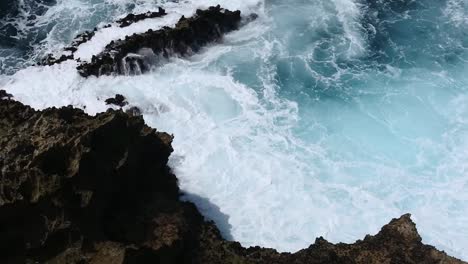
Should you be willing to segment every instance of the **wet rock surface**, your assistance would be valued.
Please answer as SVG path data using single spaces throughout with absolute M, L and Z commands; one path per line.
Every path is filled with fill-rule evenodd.
M 91 40 L 95 35 L 99 28 L 95 28 L 91 31 L 86 31 L 82 33 L 77 35 L 73 40 L 70 46 L 65 47 L 64 51 L 71 53 L 67 55 L 65 54 L 58 56 L 53 55 L 55 54 L 48 54 L 37 64 L 50 66 L 52 65 L 61 63 L 68 60 L 74 60 L 74 54 L 78 49 L 79 46 Z M 163 17 L 167 14 L 165 10 L 159 7 L 158 11 L 139 14 L 129 14 L 123 18 L 116 21 L 116 22 L 121 28 L 130 26 L 132 24 L 146 19 L 153 18 Z M 107 28 L 112 26 L 111 24 L 107 24 L 102 28 Z
M 93 56 L 91 62 L 84 62 L 77 67 L 78 72 L 84 77 L 114 74 L 139 74 L 148 70 L 152 65 L 156 65 L 165 59 L 175 56 L 188 56 L 198 51 L 207 44 L 221 40 L 223 34 L 239 28 L 241 19 L 239 10 L 233 12 L 223 9 L 219 5 L 205 10 L 197 10 L 195 16 L 188 18 L 182 17 L 174 28 L 165 27 L 160 30 L 155 31 L 151 29 L 144 33 L 127 36 L 123 39 L 111 42 L 106 46 L 105 50 L 96 56 Z M 38 65 L 49 66 L 69 60 L 75 60 L 74 55 L 79 46 L 91 40 L 99 29 L 95 27 L 93 31 L 86 31 L 76 36 L 71 45 L 63 49 L 67 54 L 56 55 L 49 54 L 39 61 Z M 160 7 L 158 11 L 139 14 L 130 14 L 123 18 L 116 21 L 117 25 L 122 28 L 145 19 L 162 17 L 168 14 Z M 246 22 L 256 18 L 248 17 Z M 103 28 L 111 27 L 110 23 Z M 78 58 L 76 61 L 81 62 Z
M 137 256 L 149 251 L 156 255 L 160 252 L 176 258 L 193 238 L 191 226 L 198 227 L 203 219 L 192 204 L 179 202 L 179 191 L 176 178 L 167 165 L 169 155 L 172 151 L 170 135 L 158 132 L 146 126 L 141 117 L 131 117 L 120 111 L 111 110 L 93 117 L 86 115 L 83 111 L 69 107 L 48 109 L 38 112 L 13 100 L 0 100 L 0 263 L 27 263 L 32 261 L 56 263 L 116 263 L 124 261 L 128 263 Z
M 196 15 L 190 18 L 182 17 L 174 28 L 165 27 L 160 30 L 154 31 L 150 29 L 145 33 L 128 36 L 122 40 L 114 41 L 107 45 L 103 52 L 92 58 L 91 62 L 85 62 L 77 67 L 78 71 L 83 77 L 116 74 L 138 74 L 147 71 L 151 66 L 159 63 L 163 60 L 173 56 L 178 56 L 183 57 L 191 55 L 210 43 L 221 40 L 223 34 L 237 29 L 241 20 L 240 11 L 230 11 L 217 6 L 211 7 L 206 10 L 197 10 Z
M 0 99 L 0 263 L 231 263 L 411 263 L 466 263 L 449 256 L 431 246 L 424 245 L 409 215 L 394 219 L 375 236 L 369 236 L 352 244 L 332 244 L 321 238 L 317 238 L 314 244 L 293 254 L 258 247 L 244 248 L 239 243 L 224 240 L 214 222 L 207 222 L 192 203 L 179 201 L 180 193 L 176 177 L 167 165 L 168 159 L 172 151 L 172 136 L 155 130 L 145 125 L 142 117 L 110 109 L 93 117 L 74 107 L 52 108 L 38 111 L 13 100 Z
M 129 14 L 123 18 L 116 21 L 119 25 L 121 28 L 126 27 L 132 24 L 145 19 L 162 17 L 168 14 L 166 12 L 163 8 L 159 7 L 157 12 L 150 12 L 139 14 Z
M 0 99 L 11 99 L 13 96 L 5 91 L 6 90 L 0 90 Z
M 116 94 L 113 98 L 109 98 L 105 100 L 105 103 L 108 105 L 115 105 L 121 107 L 123 107 L 128 104 L 125 97 L 124 96 L 120 94 Z
M 62 54 L 61 56 L 57 57 L 53 54 L 48 54 L 37 64 L 40 65 L 44 66 L 46 65 L 50 66 L 52 65 L 61 63 L 68 60 L 74 60 L 74 54 L 78 49 L 79 46 L 89 41 L 95 36 L 95 32 L 99 31 L 98 30 L 97 28 L 94 28 L 93 31 L 86 31 L 76 36 L 72 42 L 73 43 L 69 46 L 64 48 L 64 51 L 70 53 L 68 54 Z

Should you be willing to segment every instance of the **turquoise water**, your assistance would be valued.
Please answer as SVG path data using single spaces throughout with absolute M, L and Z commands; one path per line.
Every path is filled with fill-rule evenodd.
M 171 164 L 180 180 L 181 187 L 208 217 L 216 221 L 225 235 L 240 241 L 244 245 L 262 245 L 285 251 L 294 251 L 307 246 L 319 235 L 335 242 L 351 242 L 369 233 L 375 233 L 392 218 L 408 212 L 412 214 L 425 243 L 430 243 L 458 257 L 468 259 L 468 57 L 468 2 L 463 0 L 431 1 L 294 0 L 287 3 L 283 1 L 171 1 L 75 0 L 58 1 L 43 14 L 35 25 L 23 28 L 25 37 L 43 31 L 48 33 L 32 42 L 20 63 L 10 52 L 14 49 L 25 51 L 17 46 L 1 47 L 0 54 L 2 60 L 0 85 L 20 100 L 39 108 L 71 104 L 82 107 L 92 114 L 107 109 L 102 100 L 121 92 L 134 105 L 141 108 L 147 122 L 160 130 L 174 133 L 175 139 Z M 98 51 L 110 40 L 151 27 L 173 24 L 181 14 L 190 15 L 198 8 L 218 3 L 230 9 L 241 9 L 244 14 L 258 13 L 257 20 L 226 36 L 223 43 L 206 48 L 202 53 L 187 59 L 175 59 L 145 75 L 93 78 L 86 80 L 77 75 L 72 62 L 52 67 L 31 67 L 33 60 L 46 52 L 59 52 L 77 33 L 114 20 L 130 11 L 141 12 L 163 5 L 170 15 L 163 19 L 139 23 L 126 32 L 116 28 L 99 31 L 96 38 L 78 51 L 84 58 Z M 207 198 L 216 208 L 197 198 Z M 70 6 L 80 8 L 81 12 L 72 12 Z

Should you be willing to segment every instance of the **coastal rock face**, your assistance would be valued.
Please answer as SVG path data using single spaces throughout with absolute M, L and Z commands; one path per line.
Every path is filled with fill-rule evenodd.
M 219 5 L 215 7 L 211 7 L 206 10 L 197 10 L 196 15 L 190 18 L 182 17 L 174 28 L 166 27 L 158 31 L 149 30 L 145 33 L 128 36 L 122 40 L 114 41 L 107 45 L 104 51 L 98 55 L 93 57 L 91 62 L 82 64 L 77 67 L 78 71 L 83 77 L 114 74 L 138 74 L 149 70 L 150 66 L 158 63 L 162 60 L 174 56 L 187 56 L 196 52 L 209 43 L 219 41 L 224 33 L 237 29 L 241 20 L 240 11 L 236 11 L 232 12 L 221 8 Z
M 430 246 L 422 244 L 415 225 L 407 215 L 394 219 L 375 236 L 369 236 L 353 244 L 332 244 L 320 237 L 309 247 L 293 254 L 258 247 L 244 248 L 239 243 L 224 240 L 213 222 L 207 222 L 192 203 L 180 201 L 177 180 L 167 165 L 171 147 L 172 136 L 152 129 L 145 125 L 141 116 L 129 115 L 120 111 L 110 110 L 92 117 L 73 107 L 53 108 L 38 111 L 3 96 L 0 100 L 0 263 L 201 263 L 327 263 L 441 263 L 448 264 L 463 263 Z
M 138 14 L 129 14 L 123 18 L 116 21 L 118 23 L 121 28 L 129 26 L 132 24 L 145 19 L 162 17 L 168 14 L 166 12 L 163 8 L 159 7 L 157 12 L 149 12 Z
M 149 250 L 153 252 L 164 251 L 167 246 L 173 246 L 170 250 L 177 253 L 177 248 L 184 248 L 184 243 L 189 243 L 192 230 L 188 226 L 197 226 L 202 219 L 192 204 L 178 202 L 179 191 L 176 178 L 167 166 L 168 157 L 172 151 L 170 135 L 158 132 L 146 126 L 141 117 L 131 117 L 120 111 L 111 110 L 91 118 L 80 110 L 69 107 L 58 109 L 49 109 L 39 112 L 12 100 L 0 100 L 0 263 L 24 263 L 31 261 L 59 263 L 108 263 L 127 262 Z M 194 213 L 185 217 L 186 212 Z M 153 236 L 161 236 L 156 241 Z M 168 255 L 173 252 L 164 252 Z

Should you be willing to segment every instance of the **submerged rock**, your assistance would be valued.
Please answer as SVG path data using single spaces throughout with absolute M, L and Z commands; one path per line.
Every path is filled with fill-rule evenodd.
M 449 256 L 431 246 L 424 245 L 409 215 L 394 219 L 375 236 L 369 236 L 352 244 L 332 244 L 320 237 L 309 247 L 292 254 L 259 247 L 243 248 L 239 243 L 224 240 L 213 222 L 206 222 L 192 203 L 180 201 L 177 180 L 167 165 L 168 159 L 172 151 L 172 136 L 155 130 L 145 125 L 142 116 L 131 116 L 121 111 L 112 110 L 92 116 L 72 107 L 53 108 L 37 111 L 16 101 L 0 99 L 0 263 L 198 263 L 202 264 L 219 263 L 344 263 L 442 263 L 446 264 L 465 263 Z
M 128 36 L 124 40 L 113 41 L 107 45 L 104 51 L 98 55 L 92 57 L 92 61 L 83 63 L 77 67 L 78 71 L 83 77 L 93 76 L 108 75 L 113 73 L 120 74 L 138 74 L 149 70 L 150 66 L 159 62 L 163 59 L 175 56 L 188 56 L 196 52 L 209 43 L 221 40 L 223 34 L 237 29 L 241 20 L 240 11 L 231 11 L 221 8 L 219 5 L 215 7 L 211 7 L 206 10 L 197 10 L 195 16 L 190 18 L 182 17 L 174 28 L 166 27 L 160 30 L 154 31 L 150 29 L 145 33 Z

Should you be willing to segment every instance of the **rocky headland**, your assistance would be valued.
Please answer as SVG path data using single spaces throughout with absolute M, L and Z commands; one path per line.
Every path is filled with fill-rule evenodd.
M 176 177 L 166 163 L 172 151 L 172 135 L 148 127 L 141 116 L 129 115 L 120 110 L 110 110 L 92 117 L 74 107 L 51 108 L 39 111 L 11 99 L 11 95 L 2 91 L 0 98 L 0 263 L 201 263 L 327 263 L 420 263 L 457 264 L 466 263 L 451 257 L 431 246 L 423 244 L 414 224 L 408 214 L 392 220 L 375 235 L 370 235 L 352 244 L 333 244 L 322 238 L 317 238 L 312 246 L 294 253 L 280 253 L 273 249 L 257 247 L 244 248 L 239 243 L 225 240 L 213 222 L 205 220 L 194 204 L 179 200 L 181 194 Z

